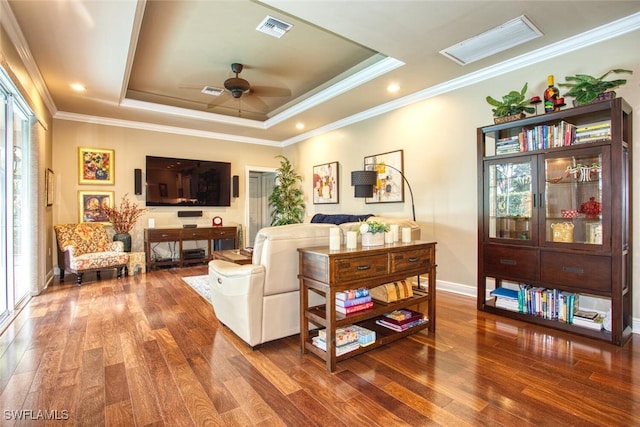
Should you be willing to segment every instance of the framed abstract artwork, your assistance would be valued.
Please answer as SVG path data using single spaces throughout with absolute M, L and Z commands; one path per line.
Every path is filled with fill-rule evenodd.
M 104 207 L 114 207 L 114 191 L 78 191 L 79 218 L 79 222 L 89 222 L 102 223 L 106 225 L 110 225 L 108 217 L 101 208 Z
M 334 204 L 339 203 L 339 187 L 338 174 L 339 162 L 332 162 L 313 167 L 313 204 Z
M 377 178 L 374 190 L 373 197 L 364 199 L 366 203 L 391 203 L 404 201 L 404 182 L 402 176 L 403 172 L 403 149 L 395 151 L 364 157 L 365 170 L 373 170 L 377 172 Z
M 79 184 L 108 185 L 113 185 L 115 180 L 114 169 L 114 150 L 106 149 L 100 149 L 80 147 L 78 152 L 79 170 Z

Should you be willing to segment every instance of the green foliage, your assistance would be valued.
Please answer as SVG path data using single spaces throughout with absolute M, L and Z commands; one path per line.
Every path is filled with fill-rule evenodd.
M 619 79 L 608 81 L 602 80 L 611 73 L 627 73 L 632 74 L 632 70 L 620 69 L 614 69 L 607 72 L 598 78 L 584 74 L 577 74 L 574 76 L 565 76 L 567 83 L 559 83 L 559 86 L 571 88 L 562 96 L 570 97 L 574 97 L 577 103 L 581 105 L 588 104 L 594 101 L 601 94 L 626 84 L 627 79 Z
M 275 226 L 299 223 L 302 223 L 304 219 L 305 205 L 303 198 L 303 193 L 300 186 L 302 180 L 301 176 L 296 173 L 290 162 L 286 157 L 280 155 L 275 157 L 281 158 L 281 164 L 277 171 L 276 184 L 269 198 L 269 205 L 272 210 L 271 215 L 271 225 Z
M 495 107 L 492 111 L 495 117 L 501 117 L 519 114 L 523 112 L 526 112 L 531 114 L 535 112 L 535 108 L 527 105 L 531 104 L 529 100 L 525 100 L 525 95 L 529 84 L 525 82 L 524 86 L 520 92 L 516 91 L 512 91 L 502 97 L 502 101 L 498 101 L 490 96 L 486 96 L 486 101 L 491 105 Z
M 360 233 L 368 232 L 375 233 L 381 233 L 389 231 L 390 227 L 383 223 L 375 221 L 360 221 L 356 227 L 354 231 L 358 231 Z

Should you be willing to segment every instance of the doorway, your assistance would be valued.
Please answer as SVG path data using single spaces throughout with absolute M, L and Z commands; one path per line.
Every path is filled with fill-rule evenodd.
M 271 211 L 268 203 L 268 199 L 274 187 L 276 176 L 276 169 L 272 168 L 247 167 L 247 175 L 248 191 L 246 192 L 245 213 L 245 223 L 247 224 L 246 237 L 244 244 L 245 247 L 253 247 L 257 233 L 261 228 L 270 226 L 271 220 Z

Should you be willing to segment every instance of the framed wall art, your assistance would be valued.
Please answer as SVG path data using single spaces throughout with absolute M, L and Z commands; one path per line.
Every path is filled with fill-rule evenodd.
M 339 162 L 332 162 L 313 167 L 313 204 L 334 204 L 339 203 L 339 189 L 338 174 Z
M 78 152 L 79 170 L 79 184 L 110 185 L 114 185 L 114 150 L 89 148 L 80 147 Z
M 396 150 L 398 151 L 389 152 L 366 157 L 364 158 L 365 170 L 375 170 L 377 173 L 377 178 L 374 190 L 373 197 L 365 199 L 365 203 L 383 203 L 404 202 L 404 183 L 402 175 L 404 173 L 403 168 L 403 150 Z
M 114 191 L 78 191 L 79 218 L 79 222 L 89 222 L 102 223 L 106 225 L 110 224 L 108 217 L 102 210 L 102 207 L 114 207 Z
M 52 206 L 54 202 L 54 194 L 55 196 L 54 187 L 54 173 L 51 169 L 47 168 L 45 171 L 45 190 L 46 206 Z

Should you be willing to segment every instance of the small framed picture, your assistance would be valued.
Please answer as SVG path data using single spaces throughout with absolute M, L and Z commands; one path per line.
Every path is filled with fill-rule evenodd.
M 374 188 L 374 193 L 372 198 L 366 198 L 364 203 L 384 203 L 403 202 L 404 200 L 403 162 L 403 150 L 399 150 L 390 152 L 364 157 L 365 170 L 373 170 L 377 172 L 377 179 Z
M 110 225 L 109 219 L 102 209 L 104 207 L 114 207 L 114 191 L 78 191 L 79 217 L 79 222 L 87 222 L 102 223 L 106 225 Z
M 78 152 L 79 170 L 79 184 L 108 185 L 113 185 L 115 180 L 114 169 L 114 150 L 89 148 L 80 147 Z
M 334 204 L 339 203 L 339 187 L 338 174 L 339 162 L 332 162 L 313 167 L 313 204 Z
M 46 206 L 52 206 L 54 202 L 55 191 L 54 190 L 54 173 L 51 169 L 47 168 L 45 172 L 45 190 Z

